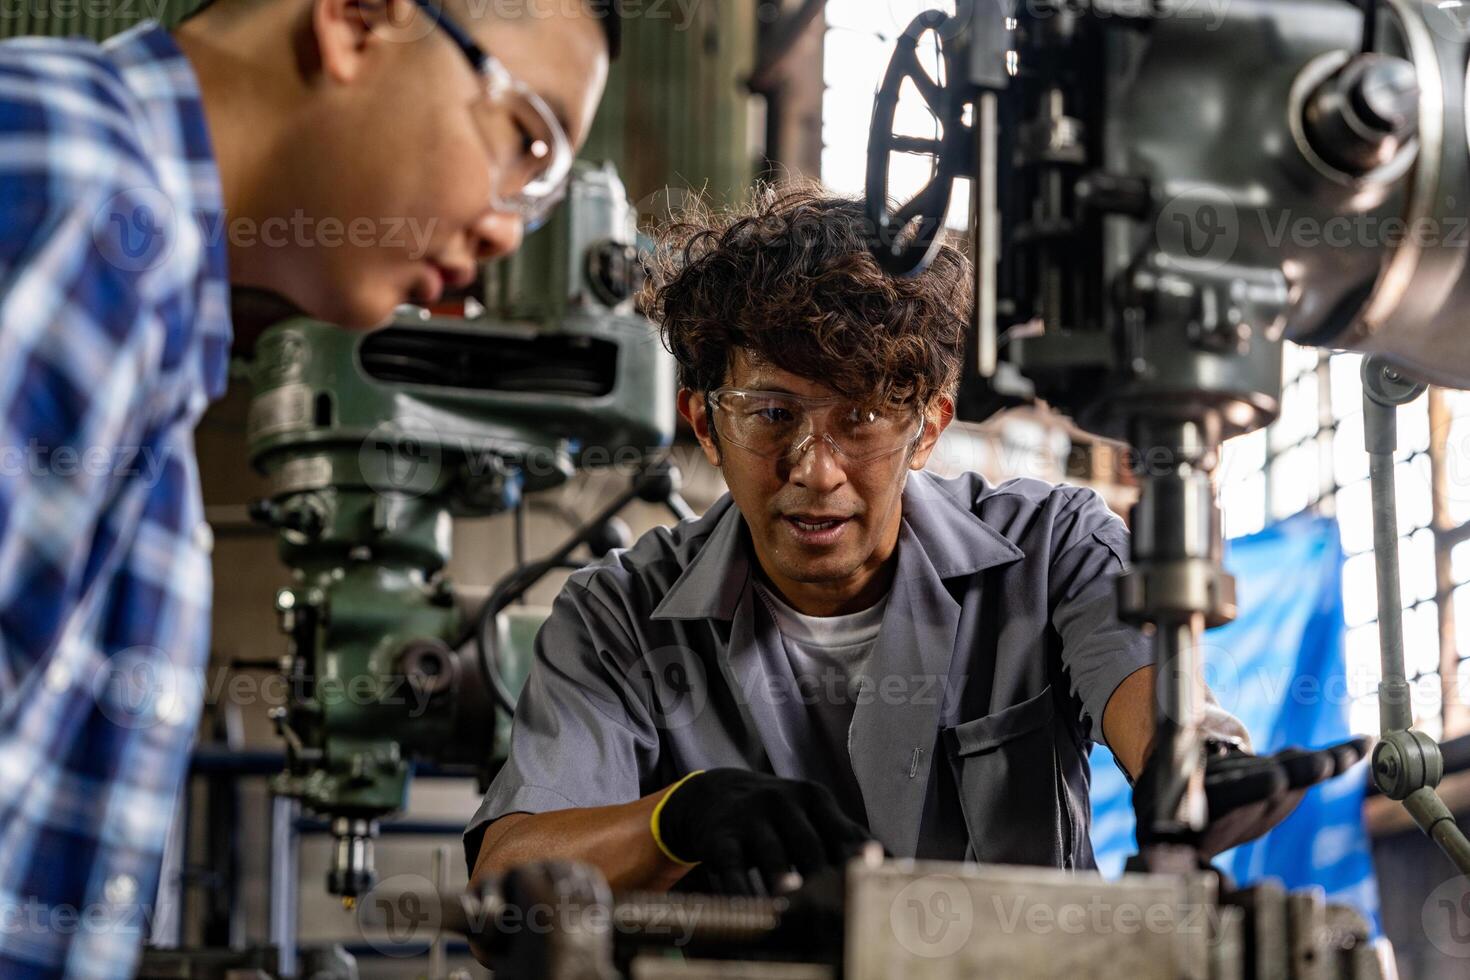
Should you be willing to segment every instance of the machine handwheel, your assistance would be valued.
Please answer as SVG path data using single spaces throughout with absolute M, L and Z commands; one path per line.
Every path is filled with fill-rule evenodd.
M 963 121 L 964 101 L 950 81 L 958 77 L 943 39 L 951 35 L 956 21 L 944 12 L 930 10 L 913 19 L 900 38 L 876 96 L 870 128 L 866 183 L 866 206 L 871 249 L 879 266 L 892 275 L 913 276 L 927 268 L 941 241 L 955 177 L 969 173 L 964 164 L 971 155 L 971 131 Z M 914 196 L 891 212 L 889 189 L 891 158 L 895 152 L 929 157 L 933 162 L 932 177 Z M 938 137 L 905 136 L 895 131 L 896 114 L 904 81 L 911 81 L 941 128 Z M 919 42 L 931 31 L 939 54 L 937 79 L 924 68 L 918 54 Z

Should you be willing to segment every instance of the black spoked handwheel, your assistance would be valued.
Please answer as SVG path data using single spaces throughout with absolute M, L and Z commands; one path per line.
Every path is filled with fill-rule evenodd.
M 941 241 L 955 177 L 965 172 L 962 165 L 971 154 L 970 131 L 963 121 L 964 100 L 952 81 L 957 77 L 945 38 L 952 35 L 952 17 L 933 9 L 914 18 L 900 38 L 875 99 L 869 138 L 866 181 L 866 208 L 872 253 L 881 267 L 892 275 L 911 276 L 926 270 Z M 903 153 L 933 158 L 933 176 L 913 197 L 890 212 L 889 182 L 892 154 Z M 940 126 L 938 137 L 917 137 L 895 133 L 895 118 L 904 81 L 911 81 Z M 932 31 L 938 51 L 942 77 L 936 79 L 925 70 L 918 55 L 919 40 Z

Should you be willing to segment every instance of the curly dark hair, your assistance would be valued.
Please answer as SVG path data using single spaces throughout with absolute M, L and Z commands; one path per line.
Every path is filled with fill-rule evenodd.
M 665 345 L 677 359 L 680 386 L 705 393 L 724 383 L 735 352 L 824 384 L 842 396 L 867 404 L 928 406 L 937 395 L 952 395 L 959 379 L 972 300 L 971 267 L 965 254 L 945 243 L 926 272 L 909 279 L 883 273 L 865 244 L 867 223 L 862 201 L 829 195 L 810 183 L 757 189 L 748 205 L 714 214 L 696 206 L 680 215 L 660 232 L 644 297 L 645 310 L 659 324 Z

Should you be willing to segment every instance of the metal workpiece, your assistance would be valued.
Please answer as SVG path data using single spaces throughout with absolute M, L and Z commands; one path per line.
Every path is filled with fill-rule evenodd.
M 359 906 L 359 921 L 367 930 L 381 927 L 386 910 L 412 908 L 439 932 L 465 934 L 498 975 L 537 980 L 608 980 L 625 975 L 637 980 L 819 980 L 842 977 L 852 980 L 952 980 L 957 977 L 995 976 L 1013 980 L 1116 980 L 1383 980 L 1366 922 L 1353 909 L 1325 902 L 1320 889 L 1289 893 L 1273 882 L 1222 894 L 1216 873 L 1194 870 L 1179 874 L 1126 873 L 1115 881 L 1053 869 L 883 858 L 880 854 L 859 857 L 780 896 L 744 897 L 678 893 L 613 895 L 595 868 L 560 860 L 528 864 L 479 882 L 471 893 L 424 892 L 389 880 Z
M 1327 952 L 1330 962 L 1326 977 L 1340 976 L 1346 980 L 1379 980 L 1381 967 L 1369 924 L 1358 910 L 1349 906 L 1329 903 L 1326 910 Z
M 923 979 L 989 975 L 1014 980 L 1053 980 L 1058 977 L 1125 977 L 1134 980 L 1208 980 L 1209 917 L 1204 906 L 1192 908 L 1185 879 L 1164 875 L 1125 875 L 1116 883 L 1046 869 L 972 866 L 939 862 L 893 861 L 875 868 L 853 867 L 849 872 L 844 976 L 854 980 Z
M 1351 907 L 1329 903 L 1322 888 L 1313 886 L 1284 895 L 1286 948 L 1288 972 L 1276 975 L 1295 980 L 1379 980 L 1381 972 L 1369 925 L 1359 912 Z
M 1227 893 L 1226 900 L 1243 913 L 1242 930 L 1245 969 L 1241 975 L 1256 980 L 1289 980 L 1291 967 L 1286 890 L 1275 879 L 1267 879 L 1243 890 Z
M 1319 886 L 1294 891 L 1287 898 L 1288 951 L 1290 960 L 1290 977 L 1294 980 L 1325 980 L 1332 964 L 1328 952 L 1327 905 L 1324 892 Z
M 1218 906 L 1219 916 L 1210 951 L 1210 961 L 1209 974 L 1210 980 L 1233 980 L 1248 976 L 1247 948 L 1245 942 L 1245 910 L 1237 906 L 1222 904 Z

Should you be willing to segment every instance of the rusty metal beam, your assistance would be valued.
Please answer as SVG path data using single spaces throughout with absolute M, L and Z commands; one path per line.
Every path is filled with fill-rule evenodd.
M 768 94 L 779 87 L 786 68 L 786 64 L 797 44 L 816 19 L 824 13 L 827 0 L 804 0 L 802 6 L 792 14 L 773 25 L 766 31 L 759 45 L 757 65 L 747 84 L 751 91 L 763 94 Z

